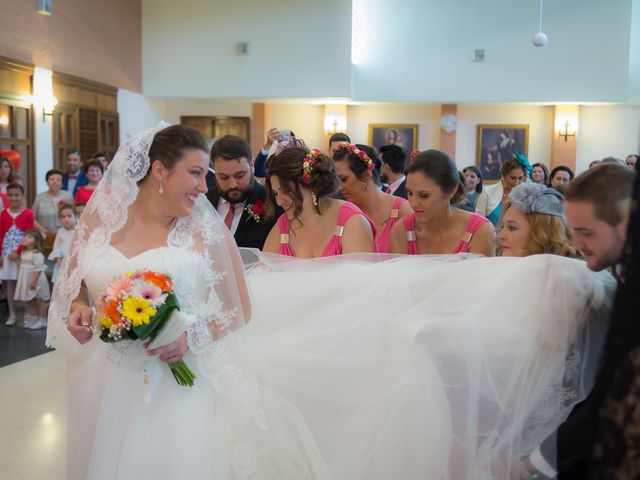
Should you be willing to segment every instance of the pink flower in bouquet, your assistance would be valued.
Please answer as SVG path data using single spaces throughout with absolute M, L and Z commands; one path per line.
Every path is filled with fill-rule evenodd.
M 136 294 L 143 298 L 152 304 L 155 304 L 163 301 L 162 290 L 153 284 L 148 282 L 144 282 L 143 284 L 136 288 Z
M 129 277 L 125 276 L 122 276 L 109 284 L 104 292 L 108 300 L 116 300 L 124 293 L 130 293 L 134 286 L 133 280 Z

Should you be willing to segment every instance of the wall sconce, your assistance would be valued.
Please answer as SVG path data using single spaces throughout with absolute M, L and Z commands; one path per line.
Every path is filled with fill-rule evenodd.
M 9 123 L 9 118 L 5 116 L 1 116 L 3 117 L 0 117 L 0 126 L 7 126 Z
M 42 111 L 42 121 L 45 122 L 47 116 L 52 116 L 58 100 L 54 97 L 53 92 L 52 71 L 43 67 L 35 66 L 32 81 L 32 90 L 33 94 L 27 97 L 27 102 L 32 104 L 36 111 Z
M 328 134 L 343 133 L 346 131 L 347 125 L 346 119 L 344 116 L 330 115 L 325 116 L 324 125 L 325 130 Z
M 54 109 L 57 104 L 57 99 L 53 96 L 42 98 L 34 95 L 30 95 L 25 98 L 26 103 L 31 103 L 36 111 L 41 110 L 42 117 L 42 121 L 45 122 L 47 116 L 53 116 Z
M 565 117 L 563 118 L 558 118 L 556 124 L 559 137 L 563 137 L 565 142 L 567 142 L 569 137 L 575 137 L 577 133 L 577 120 L 574 118 Z

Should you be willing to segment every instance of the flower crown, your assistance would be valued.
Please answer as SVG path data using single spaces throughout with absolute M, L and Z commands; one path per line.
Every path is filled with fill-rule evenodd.
M 358 148 L 356 145 L 346 143 L 339 146 L 340 149 L 346 149 L 349 154 L 353 154 L 358 156 L 365 164 L 369 170 L 373 171 L 375 168 L 375 164 L 372 159 L 368 156 L 366 152 Z
M 525 214 L 538 213 L 561 217 L 564 215 L 564 206 L 562 202 L 564 198 L 559 192 L 552 188 L 546 187 L 542 185 L 533 183 L 523 183 L 513 188 L 509 195 L 512 205 Z
M 409 159 L 409 163 L 412 163 L 417 155 L 421 152 L 420 151 L 419 149 L 413 149 L 410 154 Z
M 309 185 L 311 182 L 311 177 L 313 170 L 317 158 L 322 152 L 317 149 L 313 149 L 308 153 L 307 153 L 303 161 L 302 170 L 303 168 L 302 181 L 305 185 Z

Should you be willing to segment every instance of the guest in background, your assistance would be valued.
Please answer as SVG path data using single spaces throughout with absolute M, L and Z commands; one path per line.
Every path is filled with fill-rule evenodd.
M 555 167 L 551 172 L 550 177 L 550 186 L 554 188 L 561 185 L 566 184 L 572 181 L 574 177 L 574 173 L 572 169 L 563 165 Z
M 80 218 L 83 212 L 85 207 L 86 207 L 86 203 L 85 203 L 79 202 L 81 203 L 74 203 L 74 209 L 77 218 Z
M 6 195 L 7 191 L 7 187 L 11 184 L 20 183 L 16 177 L 13 170 L 13 164 L 8 158 L 4 156 L 0 156 L 0 193 Z
M 62 205 L 71 204 L 73 200 L 71 193 L 62 189 L 64 174 L 60 171 L 56 169 L 51 169 L 45 175 L 48 191 L 37 194 L 32 208 L 35 218 L 35 224 L 39 231 L 45 236 L 50 233 L 53 234 L 61 227 L 59 216 L 59 210 Z
M 453 207 L 464 198 L 466 183 L 462 174 L 458 172 L 455 162 L 445 153 L 437 150 L 428 150 L 419 154 L 407 170 L 407 189 L 409 202 L 414 212 L 404 218 L 393 227 L 390 239 L 391 253 L 414 254 L 445 254 L 470 252 L 492 257 L 495 253 L 495 230 L 489 221 L 479 214 L 466 212 Z
M 476 207 L 476 212 L 490 220 L 494 225 L 498 225 L 500 221 L 503 204 L 512 189 L 526 180 L 531 167 L 524 155 L 518 153 L 518 156 L 504 162 L 501 168 L 501 180 L 493 185 L 485 186 L 482 193 L 479 195 Z
M 342 144 L 333 156 L 340 185 L 340 192 L 346 200 L 352 202 L 375 224 L 377 232 L 375 239 L 376 251 L 380 253 L 389 253 L 389 235 L 394 224 L 411 213 L 411 209 L 405 198 L 381 191 L 378 170 L 381 163 L 374 149 L 370 146 L 360 145 Z M 404 163 L 404 154 L 398 146 L 386 146 L 395 153 L 395 149 L 400 150 L 402 160 Z
M 549 186 L 549 172 L 548 168 L 545 164 L 541 163 L 537 163 L 532 166 L 531 180 L 535 183 L 540 184 L 545 186 Z
M 254 171 L 253 173 L 255 177 L 263 179 L 266 175 L 265 163 L 268 157 L 271 148 L 274 143 L 279 141 L 282 138 L 281 133 L 277 128 L 271 128 L 268 132 L 264 143 L 261 150 L 256 157 L 253 163 Z
M 2 250 L 2 255 L 0 259 L 0 278 L 4 286 L 10 315 L 4 325 L 11 326 L 16 325 L 15 304 L 15 291 L 19 268 L 16 261 L 19 255 L 17 251 L 21 244 L 24 237 L 24 232 L 34 228 L 34 216 L 32 211 L 24 206 L 24 188 L 17 184 L 12 184 L 7 187 L 7 195 L 9 199 L 9 207 L 0 213 L 0 243 Z
M 610 156 L 603 158 L 600 163 L 610 163 L 617 164 L 623 166 L 627 166 L 624 160 L 621 159 L 616 157 Z
M 100 162 L 103 167 L 103 170 L 106 170 L 109 164 L 109 160 L 106 154 L 102 152 L 97 152 L 93 155 L 92 160 L 94 160 Z
M 23 322 L 23 327 L 33 330 L 41 329 L 47 326 L 45 302 L 50 299 L 50 289 L 45 273 L 47 269 L 42 251 L 43 235 L 36 229 L 26 230 L 22 243 L 22 251 L 20 255 L 18 276 L 15 293 L 15 301 L 26 302 L 26 312 Z
M 632 154 L 625 157 L 625 164 L 629 167 L 633 169 L 635 169 L 637 161 L 640 156 L 636 154 Z
M 70 152 L 67 156 L 67 171 L 64 175 L 63 186 L 62 188 L 67 191 L 71 192 L 74 198 L 79 188 L 89 183 L 89 181 L 82 169 L 83 164 L 80 153 L 78 150 Z
M 55 283 L 58 277 L 62 261 L 67 255 L 69 250 L 77 222 L 77 217 L 73 206 L 69 204 L 62 206 L 59 210 L 59 217 L 62 227 L 57 230 L 52 250 L 47 259 L 55 262 L 51 282 Z
M 84 171 L 89 183 L 78 188 L 74 199 L 74 203 L 88 203 L 88 202 L 96 187 L 102 178 L 104 171 L 102 164 L 96 160 L 92 160 L 85 166 Z
M 602 161 L 600 160 L 595 160 L 590 163 L 588 168 L 590 169 L 602 163 Z
M 483 190 L 482 176 L 480 170 L 474 166 L 468 166 L 463 171 L 466 181 L 466 187 L 465 200 L 455 205 L 456 207 L 469 212 L 475 212 L 476 205 L 479 194 L 481 194 Z
M 210 159 L 215 171 L 215 185 L 207 191 L 207 197 L 213 206 L 218 212 L 233 235 L 238 247 L 244 247 L 262 249 L 265 241 L 275 222 L 275 218 L 267 217 L 265 213 L 266 189 L 254 179 L 251 169 L 251 148 L 247 141 L 239 137 L 231 135 L 226 135 L 214 143 L 210 153 Z
M 562 195 L 554 189 L 535 183 L 525 183 L 515 187 L 510 193 L 503 210 L 503 227 L 498 236 L 502 256 L 517 256 L 521 257 L 538 254 L 553 254 L 563 256 L 574 257 L 578 254 L 571 244 L 569 229 L 564 218 L 564 208 Z
M 283 211 L 266 240 L 264 251 L 293 257 L 308 258 L 331 256 L 349 253 L 368 252 L 375 252 L 374 240 L 376 228 L 357 206 L 352 203 L 332 198 L 339 186 L 334 161 L 329 157 L 316 149 L 310 151 L 302 142 L 298 141 L 267 160 L 267 214 L 274 215 L 277 204 Z
M 385 192 L 398 197 L 407 198 L 406 185 L 406 178 L 404 172 L 406 168 L 406 155 L 402 149 L 396 145 L 385 145 L 380 148 L 380 154 L 382 162 L 381 179 L 382 183 L 387 184 L 388 188 Z
M 330 135 L 328 147 L 329 154 L 332 158 L 333 155 L 342 144 L 350 144 L 351 140 L 349 136 L 344 133 L 337 133 Z

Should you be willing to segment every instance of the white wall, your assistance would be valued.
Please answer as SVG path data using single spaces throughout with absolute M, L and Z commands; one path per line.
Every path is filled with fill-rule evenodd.
M 578 172 L 586 170 L 591 161 L 609 156 L 613 156 L 621 159 L 630 154 L 640 154 L 640 106 L 581 106 L 578 136 L 577 141 L 577 161 L 576 166 Z
M 138 93 L 122 89 L 119 89 L 117 95 L 117 110 L 119 114 L 119 118 L 120 144 L 124 143 L 127 139 L 146 129 L 156 127 L 159 122 L 164 119 L 164 107 L 162 103 L 144 96 Z
M 528 157 L 531 164 L 539 162 L 549 165 L 551 148 L 551 137 L 554 126 L 553 121 L 553 109 L 549 106 L 519 105 L 458 105 L 458 126 L 456 140 L 456 161 L 459 167 L 463 168 L 476 163 L 477 125 L 482 124 L 524 124 L 529 125 Z
M 143 0 L 142 28 L 143 32 L 143 92 L 150 96 L 196 98 L 228 98 L 350 96 L 350 76 L 351 2 L 347 0 L 275 0 L 267 1 L 243 0 Z M 245 57 L 236 54 L 236 43 L 251 41 L 251 53 Z

